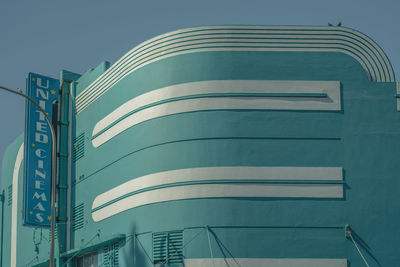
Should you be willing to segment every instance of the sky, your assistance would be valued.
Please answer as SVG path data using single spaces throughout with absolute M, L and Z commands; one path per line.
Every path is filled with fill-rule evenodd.
M 400 77 L 400 0 L 268 0 L 111 0 L 70 0 L 66 1 L 54 0 L 0 0 L 0 85 L 13 89 L 21 88 L 25 91 L 25 80 L 28 73 L 33 72 L 56 78 L 62 69 L 81 74 L 105 60 L 113 63 L 135 46 L 157 35 L 182 28 L 209 25 L 317 25 L 337 24 L 340 20 L 343 25 L 360 31 L 375 40 L 387 54 L 395 71 L 396 77 Z M 25 109 L 24 98 L 0 91 L 0 162 L 9 143 L 24 132 Z

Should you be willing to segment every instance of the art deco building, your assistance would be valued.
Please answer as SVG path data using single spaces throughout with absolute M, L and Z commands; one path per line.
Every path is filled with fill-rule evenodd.
M 61 71 L 61 101 L 59 129 L 59 179 L 57 236 L 60 266 L 144 267 L 153 266 L 220 267 L 224 266 L 257 267 L 326 267 L 365 266 L 365 260 L 371 266 L 397 266 L 399 261 L 398 246 L 400 242 L 400 200 L 400 134 L 399 91 L 390 62 L 381 48 L 367 36 L 355 30 L 342 27 L 212 26 L 179 30 L 155 37 L 135 47 L 112 65 L 105 62 L 81 75 Z M 2 182 L 4 193 L 2 224 L 2 266 L 47 266 L 49 257 L 49 229 L 22 226 L 23 193 L 23 135 L 9 146 L 3 161 Z

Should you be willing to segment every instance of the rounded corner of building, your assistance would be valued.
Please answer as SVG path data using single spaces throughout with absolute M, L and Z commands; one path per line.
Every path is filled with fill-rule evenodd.
M 387 68 L 388 74 L 387 73 L 381 81 L 382 82 L 396 82 L 395 74 L 390 60 L 386 53 L 379 43 L 377 42 L 371 37 L 367 34 L 359 30 L 349 27 L 345 27 L 341 26 L 340 28 L 342 28 L 346 29 L 346 31 L 351 33 L 355 36 L 359 36 L 364 39 L 364 44 L 368 46 L 368 44 L 369 44 L 376 48 L 377 52 L 381 55 L 380 59 L 377 63 L 381 64 L 383 67 Z

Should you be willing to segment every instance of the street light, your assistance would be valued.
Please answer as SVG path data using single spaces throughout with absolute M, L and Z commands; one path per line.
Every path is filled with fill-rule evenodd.
M 1 86 L 0 85 L 0 89 L 22 96 L 33 103 L 44 115 L 48 124 L 50 128 L 52 139 L 52 157 L 51 180 L 51 231 L 50 240 L 51 238 L 50 245 L 50 267 L 54 267 L 54 245 L 55 223 L 55 202 L 56 180 L 56 140 L 55 131 L 51 121 L 44 109 L 34 100 L 30 97 L 26 95 L 21 92 L 15 91 L 5 87 Z

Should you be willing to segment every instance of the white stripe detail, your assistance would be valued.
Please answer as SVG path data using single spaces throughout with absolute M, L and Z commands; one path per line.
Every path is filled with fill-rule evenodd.
M 211 42 L 223 37 L 226 44 L 238 45 L 240 43 L 252 43 L 265 46 L 266 41 L 273 44 L 277 42 L 282 46 L 291 46 L 291 48 L 284 48 L 272 49 L 272 51 L 287 51 L 291 50 L 295 51 L 301 46 L 306 46 L 309 48 L 303 48 L 304 51 L 314 51 L 339 52 L 348 54 L 358 60 L 367 72 L 371 75 L 373 80 L 380 81 L 394 81 L 394 73 L 389 61 L 383 51 L 370 38 L 356 31 L 342 27 L 338 28 L 334 27 L 304 27 L 260 26 L 216 26 L 212 27 L 202 27 L 180 30 L 165 34 L 154 38 L 137 46 L 125 55 L 119 60 L 109 69 L 78 95 L 77 100 L 78 114 L 83 100 L 88 105 L 117 82 L 134 70 L 151 62 L 167 57 L 176 55 L 177 54 L 166 55 L 164 54 L 177 51 L 176 45 L 181 45 L 189 46 L 183 49 L 193 48 L 196 42 Z M 250 38 L 262 37 L 262 40 L 255 40 Z M 188 52 L 190 53 L 201 51 L 199 50 Z M 98 93 L 91 94 L 92 90 Z M 285 39 L 276 40 L 284 37 Z
M 132 99 L 123 104 L 97 123 L 93 129 L 92 136 L 97 134 L 128 114 L 133 111 L 148 105 L 173 98 L 191 96 L 201 94 L 250 93 L 325 93 L 329 96 L 325 98 L 301 97 L 302 98 L 291 97 L 251 97 L 243 98 L 221 97 L 216 97 L 181 100 L 162 104 L 147 108 L 134 113 L 120 121 L 92 140 L 93 147 L 98 147 L 117 135 L 129 128 L 139 123 L 155 118 L 175 114 L 194 111 L 211 110 L 243 109 L 250 110 L 341 110 L 340 91 L 340 82 L 331 81 L 276 81 L 254 80 L 220 80 L 218 81 L 210 81 L 194 82 L 175 85 L 162 88 L 143 94 Z
M 207 258 L 200 258 L 196 259 L 184 259 L 184 267 L 195 267 L 214 266 L 213 263 L 215 264 L 215 267 L 231 267 L 235 266 L 256 267 L 347 267 L 347 259 L 338 259 L 316 258 L 234 258 L 213 258 L 215 259 Z
M 186 47 L 175 48 L 168 51 L 168 56 L 165 51 L 161 51 L 157 54 L 151 56 L 133 65 L 127 69 L 127 73 L 119 78 L 114 80 L 104 88 L 96 88 L 97 92 L 84 99 L 77 99 L 76 106 L 78 111 L 81 109 L 83 104 L 93 102 L 96 98 L 104 93 L 127 75 L 139 68 L 156 61 L 173 56 L 175 56 L 190 53 L 216 51 L 287 51 L 294 52 L 292 51 L 319 52 L 338 52 L 347 54 L 351 56 L 357 51 L 351 49 L 347 49 L 351 51 L 337 49 L 340 48 L 346 48 L 339 45 L 329 45 L 299 44 L 293 47 L 293 44 L 285 45 L 280 45 L 282 48 L 268 48 L 268 46 L 276 46 L 276 44 L 247 44 L 248 48 L 235 48 L 235 46 L 239 47 L 245 45 L 242 43 L 222 43 L 218 44 L 209 44 L 206 49 L 203 44 L 199 45 L 190 45 Z M 363 67 L 368 73 L 374 73 L 374 70 L 370 69 L 370 65 L 365 65 L 365 61 L 358 57 L 354 57 Z M 230 46 L 230 48 L 223 47 L 225 46 Z M 84 100 L 84 103 L 80 102 Z M 260 46 L 265 46 L 261 48 Z M 316 48 L 309 48 L 314 47 Z
M 275 198 L 279 197 L 286 198 L 343 198 L 343 189 L 342 185 L 336 184 L 247 184 L 214 184 L 190 185 L 180 186 L 158 189 L 141 193 L 124 198 L 92 213 L 92 219 L 96 222 L 112 216 L 129 209 L 149 204 L 169 201 L 174 200 L 178 200 L 200 198 L 217 198 L 240 197 L 252 197 L 257 198 L 268 197 Z
M 16 158 L 13 172 L 12 187 L 12 193 L 11 228 L 11 256 L 10 262 L 11 260 L 10 267 L 16 267 L 17 257 L 17 234 L 18 222 L 17 218 L 18 214 L 18 187 L 19 171 L 23 160 L 24 154 L 24 143 L 22 143 L 18 151 Z
M 290 197 L 331 198 L 343 198 L 343 188 L 342 184 L 257 184 L 246 183 L 218 184 L 201 184 L 176 186 L 152 190 L 132 195 L 122 199 L 122 197 L 134 192 L 151 187 L 186 182 L 232 180 L 290 180 L 313 181 L 317 180 L 334 181 L 339 181 L 343 180 L 343 172 L 341 167 L 263 167 L 236 166 L 232 167 L 209 167 L 182 169 L 156 173 L 133 179 L 120 185 L 97 196 L 92 205 L 92 210 L 120 198 L 121 199 L 92 213 L 92 216 L 95 221 L 99 221 L 123 211 L 136 207 L 152 203 L 162 202 L 172 200 L 198 198 L 223 197 Z

